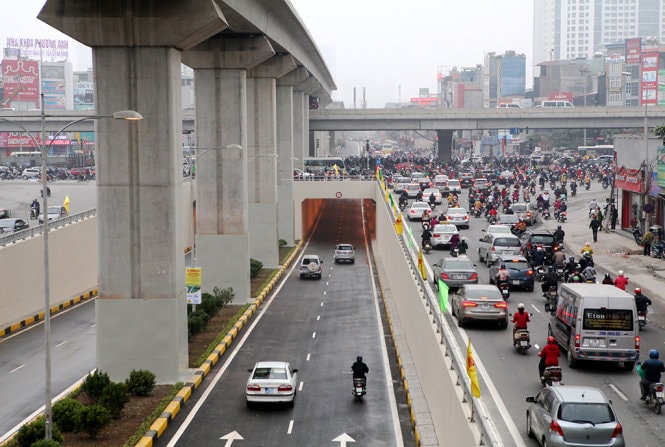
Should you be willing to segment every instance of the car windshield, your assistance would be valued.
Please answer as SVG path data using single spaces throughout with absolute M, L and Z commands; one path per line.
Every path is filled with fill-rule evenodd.
M 451 208 L 446 212 L 450 215 L 464 215 L 466 214 L 466 210 L 462 208 Z
M 452 261 L 453 260 L 446 262 L 444 265 L 444 270 L 454 269 L 455 270 L 473 270 L 474 268 L 473 263 L 469 260 L 462 260 Z
M 489 233 L 511 233 L 510 228 L 506 226 L 502 225 L 494 225 L 496 226 L 492 226 L 486 231 Z
M 540 244 L 544 244 L 551 245 L 554 241 L 554 239 L 552 235 L 532 235 L 531 240 L 532 243 Z
M 455 225 L 451 224 L 436 224 L 434 228 L 434 233 L 452 233 L 456 231 L 457 231 L 457 227 Z
M 0 219 L 0 227 L 5 228 L 12 228 L 15 224 L 16 223 L 12 220 L 8 219 Z
M 61 207 L 59 206 L 49 206 L 48 209 L 48 213 L 51 214 L 59 214 L 61 211 Z
M 526 205 L 514 205 L 510 208 L 514 211 L 512 212 L 526 212 L 527 210 L 527 209 Z
M 257 367 L 254 372 L 253 379 L 287 379 L 286 369 L 281 367 Z
M 508 238 L 500 237 L 495 240 L 494 245 L 496 245 L 508 247 L 520 247 L 520 244 L 519 239 L 515 238 Z
M 608 404 L 602 403 L 579 403 L 564 403 L 560 406 L 559 411 L 558 419 L 569 422 L 600 424 L 607 423 L 615 421 L 614 413 Z
M 508 269 L 524 270 L 530 268 L 528 263 L 525 261 L 503 261 L 500 263 L 504 263 Z
M 466 298 L 469 299 L 479 299 L 484 297 L 488 299 L 502 299 L 499 293 L 498 289 L 483 289 L 479 290 L 475 289 L 467 289 Z
M 460 183 L 459 180 L 448 180 L 449 187 L 450 186 L 459 186 Z
M 337 249 L 340 250 L 345 250 L 343 251 L 349 250 L 353 250 L 353 247 L 350 245 L 340 244 Z
M 503 223 L 517 223 L 518 221 L 518 217 L 514 215 L 505 214 L 503 214 L 499 216 L 499 221 Z
M 319 262 L 317 258 L 304 258 L 302 262 L 303 264 L 307 264 L 314 263 L 318 264 L 318 262 Z

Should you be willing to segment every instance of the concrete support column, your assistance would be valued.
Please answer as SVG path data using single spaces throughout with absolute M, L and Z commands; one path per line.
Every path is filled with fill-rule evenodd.
M 294 225 L 293 190 L 294 148 L 294 130 L 293 121 L 294 117 L 293 94 L 293 87 L 289 85 L 279 85 L 276 92 L 277 108 L 277 136 L 278 170 L 277 180 L 278 196 L 277 201 L 279 205 L 277 209 L 278 236 L 279 240 L 285 240 L 288 246 L 294 246 Z
M 443 162 L 452 162 L 452 148 L 453 130 L 437 130 L 437 137 L 438 141 L 437 148 L 437 155 L 439 159 Z
M 188 366 L 186 302 L 184 280 L 184 244 L 182 206 L 182 178 L 180 52 L 169 47 L 97 47 L 92 49 L 98 114 L 107 115 L 119 110 L 130 109 L 140 111 L 145 120 L 133 124 L 112 120 L 97 121 L 97 171 L 99 255 L 99 296 L 96 302 L 97 368 L 109 374 L 113 381 L 125 380 L 132 369 L 148 369 L 156 374 L 158 383 L 171 383 L 184 378 Z
M 308 139 L 308 130 L 307 132 L 308 123 L 305 118 L 308 114 L 306 102 L 307 95 L 300 91 L 293 90 L 293 118 L 294 158 L 295 166 L 302 170 L 304 169 L 304 159 L 307 155 Z
M 211 292 L 214 287 L 226 288 L 231 287 L 235 294 L 234 303 L 244 303 L 251 300 L 249 265 L 250 260 L 248 226 L 247 125 L 247 69 L 257 65 L 270 58 L 275 52 L 265 37 L 251 38 L 213 38 L 182 54 L 183 62 L 194 69 L 195 83 L 197 153 L 195 182 L 197 203 L 196 236 L 196 262 L 202 269 L 202 291 Z

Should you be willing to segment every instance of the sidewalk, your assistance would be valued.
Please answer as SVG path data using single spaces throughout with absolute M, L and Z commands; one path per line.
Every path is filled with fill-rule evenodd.
M 593 255 L 595 266 L 599 274 L 598 280 L 601 281 L 604 273 L 609 272 L 614 279 L 619 270 L 623 270 L 625 276 L 630 280 L 626 291 L 632 294 L 635 287 L 641 287 L 644 293 L 652 299 L 661 297 L 660 293 L 665 284 L 665 260 L 658 259 L 650 256 L 643 256 L 643 248 L 636 244 L 631 233 L 620 229 L 618 224 L 615 232 L 598 231 L 598 242 L 594 243 L 588 217 L 588 204 L 594 196 L 599 203 L 604 203 L 609 191 L 601 191 L 599 185 L 596 190 L 582 192 L 578 188 L 578 195 L 568 201 L 568 222 L 561 224 L 552 219 L 542 221 L 539 227 L 553 231 L 560 225 L 565 232 L 564 249 L 567 256 L 575 256 L 578 260 L 580 256 L 580 250 L 586 242 L 590 242 L 594 251 Z M 652 266 L 656 268 L 651 272 L 648 266 Z

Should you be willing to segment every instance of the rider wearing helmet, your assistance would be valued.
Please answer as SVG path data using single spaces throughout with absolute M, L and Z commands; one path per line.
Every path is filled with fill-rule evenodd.
M 565 233 L 561 226 L 562 225 L 559 225 L 553 234 L 554 241 L 558 243 L 563 243 L 565 235 Z
M 518 303 L 518 311 L 513 316 L 512 323 L 514 323 L 513 329 L 513 333 L 518 330 L 524 330 L 528 329 L 528 322 L 530 321 L 530 317 L 529 313 L 525 312 L 525 305 L 522 303 Z
M 500 289 L 501 284 L 504 283 L 508 282 L 510 279 L 510 273 L 506 267 L 506 265 L 502 263 L 500 266 L 500 268 L 497 272 L 495 279 L 496 284 Z
M 626 287 L 628 283 L 628 278 L 624 276 L 624 274 L 623 270 L 619 270 L 618 272 L 618 276 L 614 279 L 614 285 L 622 290 L 626 291 Z
M 643 294 L 640 288 L 634 288 L 634 296 L 635 300 L 636 308 L 638 312 L 647 312 L 647 308 L 653 303 L 647 296 Z
M 540 377 L 543 378 L 545 368 L 551 366 L 558 366 L 558 358 L 560 354 L 559 348 L 556 344 L 553 336 L 549 336 L 546 344 L 538 354 L 541 359 L 539 363 L 539 369 Z
M 640 380 L 641 396 L 640 400 L 646 400 L 652 384 L 661 382 L 661 373 L 665 371 L 665 365 L 659 358 L 659 352 L 655 349 L 651 349 L 649 352 L 649 359 L 646 360 L 640 365 L 641 369 L 644 373 L 644 377 Z
M 352 364 L 353 378 L 361 378 L 365 379 L 366 375 L 369 371 L 368 367 L 363 361 L 362 356 L 357 356 L 356 362 Z

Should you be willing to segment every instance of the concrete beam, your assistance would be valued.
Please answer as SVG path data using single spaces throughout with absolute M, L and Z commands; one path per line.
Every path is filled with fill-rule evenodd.
M 310 77 L 304 80 L 298 84 L 294 86 L 294 90 L 303 92 L 307 95 L 312 95 L 321 89 L 321 86 L 314 77 L 310 75 Z
M 147 47 L 164 46 L 184 50 L 188 49 L 228 28 L 229 24 L 216 1 L 212 0 L 129 0 L 121 2 L 102 0 L 48 0 L 38 15 L 39 19 L 80 42 L 91 47 L 111 46 L 126 47 Z
M 254 37 L 218 37 L 210 39 L 182 54 L 183 63 L 195 69 L 241 69 L 248 70 L 261 64 L 274 56 L 276 52 L 268 39 L 264 36 Z
M 277 79 L 277 86 L 295 86 L 306 80 L 310 75 L 304 67 L 298 67 L 292 71 Z
M 290 72 L 295 70 L 297 66 L 295 59 L 289 55 L 276 55 L 271 58 L 254 67 L 247 72 L 247 78 L 281 78 Z

